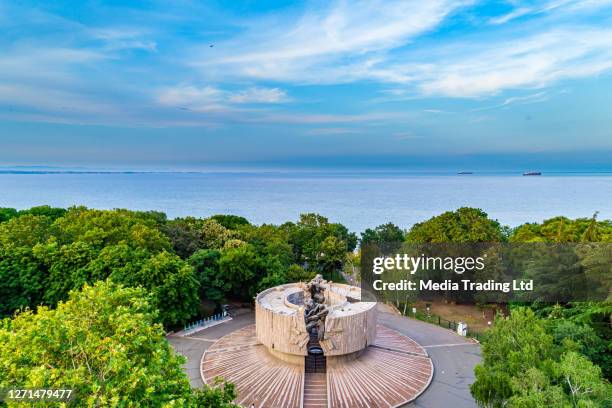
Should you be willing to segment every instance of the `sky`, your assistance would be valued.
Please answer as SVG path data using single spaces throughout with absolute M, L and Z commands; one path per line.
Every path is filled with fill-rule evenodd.
M 69 166 L 168 169 L 185 169 L 271 167 L 367 167 L 487 169 L 522 168 L 612 170 L 612 0 L 466 1 L 435 0 L 329 1 L 288 2 L 284 1 L 82 1 L 10 2 L 0 0 L 0 166 Z

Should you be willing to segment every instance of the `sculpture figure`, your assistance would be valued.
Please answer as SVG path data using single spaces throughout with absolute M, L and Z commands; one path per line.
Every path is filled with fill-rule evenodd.
M 329 312 L 325 303 L 325 297 L 324 293 L 325 289 L 325 282 L 320 274 L 318 275 L 308 284 L 307 289 L 310 294 L 310 298 L 305 303 L 305 311 L 304 316 L 307 330 L 309 334 L 316 335 L 319 341 L 323 340 L 325 332 L 325 321 L 326 317 Z

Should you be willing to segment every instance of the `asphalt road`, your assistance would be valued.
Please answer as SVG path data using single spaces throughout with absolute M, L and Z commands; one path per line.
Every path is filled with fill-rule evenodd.
M 480 346 L 469 340 L 443 328 L 417 320 L 386 312 L 386 308 L 379 308 L 378 322 L 383 324 L 410 337 L 426 348 L 434 363 L 434 376 L 430 385 L 426 391 L 406 408 L 438 408 L 442 407 L 463 408 L 477 408 L 476 404 L 469 392 L 469 385 L 474 381 L 473 368 L 480 360 Z M 170 342 L 176 350 L 187 358 L 187 362 L 184 367 L 191 381 L 192 385 L 198 387 L 202 386 L 200 374 L 200 362 L 204 351 L 218 339 L 225 335 L 245 326 L 254 323 L 254 314 L 249 311 L 239 311 L 232 321 L 209 328 L 189 337 L 167 336 Z
M 188 358 L 184 368 L 190 379 L 192 386 L 200 388 L 203 384 L 200 372 L 200 362 L 205 351 L 218 339 L 232 332 L 255 322 L 253 312 L 249 310 L 238 310 L 231 321 L 208 328 L 188 337 L 181 337 L 170 335 L 167 338 L 177 352 Z
M 379 312 L 378 318 L 379 322 L 410 337 L 426 349 L 434 364 L 434 375 L 431 383 L 427 390 L 413 402 L 405 406 L 412 408 L 438 408 L 442 407 L 463 408 L 476 408 L 477 406 L 470 393 L 469 386 L 474 380 L 473 368 L 481 359 L 479 345 L 446 329 L 428 323 L 394 314 Z

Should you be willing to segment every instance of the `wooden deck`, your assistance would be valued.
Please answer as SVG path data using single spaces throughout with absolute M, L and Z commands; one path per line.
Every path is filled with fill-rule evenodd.
M 207 350 L 202 359 L 201 371 L 204 380 L 211 384 L 215 376 L 221 376 L 235 384 L 239 395 L 236 402 L 245 407 L 249 407 L 254 403 L 257 408 L 298 408 L 302 407 L 333 408 L 388 408 L 402 405 L 418 397 L 428 386 L 433 374 L 433 365 L 425 350 L 411 339 L 387 327 L 377 325 L 377 340 L 355 360 L 328 365 L 326 374 L 314 373 L 304 374 L 304 367 L 283 362 L 270 354 L 264 346 L 256 341 L 254 326 L 249 326 L 223 337 Z
M 238 393 L 237 403 L 245 407 L 250 407 L 252 403 L 257 407 L 275 407 L 300 408 L 302 396 L 303 372 L 303 367 L 286 363 L 272 356 L 263 345 L 257 342 L 255 335 L 255 326 L 251 325 L 227 335 L 220 339 L 207 350 L 202 359 L 201 370 L 203 379 L 209 384 L 213 383 L 215 377 L 220 376 L 236 385 Z

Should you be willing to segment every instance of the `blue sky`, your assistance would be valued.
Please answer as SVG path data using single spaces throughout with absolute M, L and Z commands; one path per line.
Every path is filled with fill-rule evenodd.
M 588 169 L 610 169 L 612 158 L 612 0 L 476 1 L 311 1 L 303 3 L 278 1 L 70 2 L 0 2 L 0 165 L 56 165 L 167 168 L 194 168 L 266 166 L 388 165 L 424 168 L 463 166 L 490 168 L 540 165 Z

